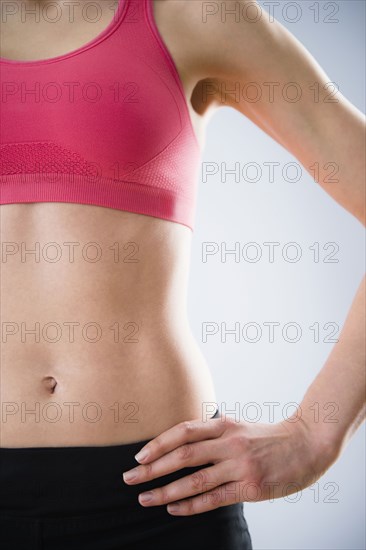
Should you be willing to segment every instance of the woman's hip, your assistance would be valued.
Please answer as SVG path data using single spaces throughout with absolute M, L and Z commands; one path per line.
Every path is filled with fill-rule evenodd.
M 40 548 L 44 550 L 79 549 L 114 550 L 147 548 L 192 548 L 226 550 L 248 550 L 252 548 L 247 524 L 243 514 L 243 503 L 238 503 L 193 516 L 171 516 L 165 506 L 142 507 L 138 501 L 138 495 L 144 491 L 165 485 L 208 465 L 186 468 L 138 485 L 125 485 L 121 473 L 137 465 L 134 456 L 149 440 L 129 444 L 99 447 L 66 447 L 0 448 L 0 546 L 5 550 L 31 550 Z

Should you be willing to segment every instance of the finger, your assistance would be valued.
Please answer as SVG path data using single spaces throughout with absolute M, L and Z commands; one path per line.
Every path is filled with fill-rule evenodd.
M 145 502 L 142 497 L 143 493 L 139 496 L 139 500 L 142 505 L 151 506 L 162 505 L 196 495 L 210 490 L 229 481 L 232 481 L 232 465 L 227 461 L 207 468 L 203 468 L 179 479 L 163 487 L 157 488 L 148 492 L 151 498 Z
M 241 502 L 240 491 L 240 484 L 236 480 L 222 485 L 218 486 L 211 490 L 194 497 L 176 502 L 167 506 L 167 511 L 173 515 L 185 516 L 198 514 L 212 510 L 220 507 L 225 506 L 239 502 Z
M 204 422 L 197 420 L 184 421 L 163 432 L 153 439 L 143 447 L 135 457 L 137 461 L 145 464 L 160 457 L 185 443 L 220 437 L 224 430 L 224 424 L 221 418 L 216 418 Z
M 226 446 L 220 445 L 220 439 L 209 440 L 192 443 L 187 443 L 179 447 L 150 463 L 140 465 L 123 474 L 124 481 L 129 484 L 135 484 L 145 482 L 171 473 L 186 467 L 204 465 L 210 463 L 214 463 L 230 457 Z M 132 479 L 131 475 L 135 476 Z

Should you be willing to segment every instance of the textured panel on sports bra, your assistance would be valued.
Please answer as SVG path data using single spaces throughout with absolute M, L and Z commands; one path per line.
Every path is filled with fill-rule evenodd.
M 81 157 L 78 153 L 69 150 L 57 144 L 49 142 L 32 142 L 28 143 L 18 143 L 8 144 L 1 146 L 1 175 L 22 174 L 35 174 L 37 175 L 51 173 L 75 174 L 88 176 L 93 176 L 95 172 L 93 165 Z

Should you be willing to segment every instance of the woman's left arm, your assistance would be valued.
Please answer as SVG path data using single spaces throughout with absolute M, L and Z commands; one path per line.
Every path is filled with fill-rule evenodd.
M 226 41 L 221 57 L 217 54 L 219 68 L 214 84 L 217 99 L 216 103 L 230 106 L 248 117 L 296 157 L 313 178 L 315 164 L 318 170 L 316 181 L 328 194 L 365 226 L 365 116 L 343 96 L 310 53 L 286 28 L 261 9 L 261 16 L 255 24 L 243 19 L 235 25 L 228 15 L 225 32 L 230 32 L 230 41 Z M 365 390 L 365 277 L 361 283 L 352 304 L 338 342 L 334 347 L 323 368 L 309 388 L 301 404 L 301 413 L 313 435 L 316 445 L 330 448 L 330 454 L 339 453 L 343 446 L 366 416 Z M 260 90 L 261 99 L 255 102 L 247 101 L 242 92 L 238 102 L 238 93 L 224 94 L 226 90 L 234 90 L 238 83 L 240 90 L 247 90 L 247 94 Z M 241 0 L 241 15 L 246 14 L 254 19 L 253 1 Z M 337 410 L 335 422 L 331 422 L 332 402 Z M 312 406 L 315 402 L 319 410 L 319 417 Z M 227 2 L 227 8 L 234 7 L 233 2 Z M 335 177 L 329 177 L 332 170 L 336 171 Z M 217 34 L 221 27 L 217 23 Z
M 184 42 L 191 51 L 190 69 L 204 80 L 202 90 L 208 94 L 212 105 L 233 107 L 251 120 L 295 156 L 313 177 L 314 164 L 318 167 L 317 182 L 328 194 L 365 226 L 365 117 L 340 92 L 334 93 L 334 85 L 311 55 L 292 34 L 260 8 L 262 15 L 256 24 L 242 16 L 253 8 L 254 0 L 245 0 L 210 3 L 198 1 L 179 3 L 179 25 L 172 20 L 172 32 L 191 33 Z M 143 449 L 149 453 L 134 470 L 137 477 L 128 483 L 136 484 L 159 477 L 184 467 L 213 464 L 154 491 L 152 500 L 140 504 L 147 506 L 179 502 L 179 509 L 167 511 L 179 515 L 191 515 L 234 503 L 249 500 L 263 500 L 282 497 L 312 485 L 337 460 L 344 446 L 365 417 L 365 279 L 363 279 L 352 304 L 339 338 L 322 369 L 306 392 L 298 410 L 292 417 L 274 425 L 237 422 L 228 417 L 214 419 L 204 422 L 197 420 L 180 423 L 151 440 Z M 227 16 L 224 25 L 221 13 L 203 14 L 208 3 L 234 10 L 241 6 L 239 19 Z M 260 100 L 248 102 L 249 82 L 253 93 L 260 91 Z M 335 164 L 337 168 L 336 181 L 330 181 L 329 170 Z

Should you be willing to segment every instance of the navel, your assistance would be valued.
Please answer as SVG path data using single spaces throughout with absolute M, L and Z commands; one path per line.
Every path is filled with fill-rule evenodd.
M 44 378 L 43 378 L 42 382 L 44 386 L 51 394 L 54 393 L 55 389 L 57 385 L 57 382 L 55 378 L 51 376 L 49 376 Z

